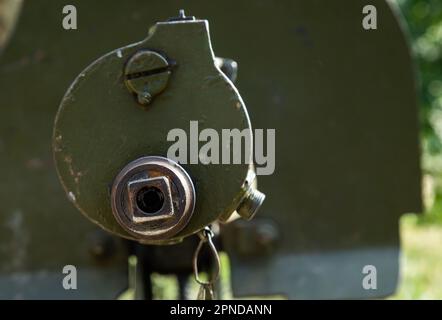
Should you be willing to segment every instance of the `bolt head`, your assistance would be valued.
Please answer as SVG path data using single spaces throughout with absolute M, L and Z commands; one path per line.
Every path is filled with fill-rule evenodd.
M 148 92 L 142 92 L 138 94 L 137 99 L 139 104 L 143 105 L 147 105 L 151 103 L 152 99 L 152 97 L 150 93 Z

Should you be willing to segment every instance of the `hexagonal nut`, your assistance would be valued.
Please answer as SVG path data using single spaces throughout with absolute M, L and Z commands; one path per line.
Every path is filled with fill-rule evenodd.
M 140 223 L 170 218 L 174 213 L 174 209 L 172 199 L 170 181 L 165 177 L 157 177 L 153 178 L 148 178 L 128 182 L 127 189 L 128 194 L 127 197 L 129 205 L 129 211 L 132 215 L 132 218 L 135 223 Z M 140 202 L 142 202 L 141 206 L 145 206 L 148 208 L 140 208 Z M 158 192 L 157 196 L 149 194 Z M 153 203 L 148 204 L 149 200 Z M 147 200 L 143 198 L 149 198 Z

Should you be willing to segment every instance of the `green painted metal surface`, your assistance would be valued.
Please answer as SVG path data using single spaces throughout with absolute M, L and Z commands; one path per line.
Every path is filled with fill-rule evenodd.
M 385 1 L 220 1 L 189 0 L 184 7 L 188 13 L 210 21 L 212 45 L 217 56 L 233 58 L 239 65 L 237 87 L 248 107 L 253 128 L 277 128 L 275 175 L 259 177 L 259 187 L 268 197 L 255 222 L 270 220 L 278 232 L 278 241 L 267 255 L 252 257 L 244 253 L 235 233 L 238 225 L 224 230 L 224 245 L 231 257 L 234 295 L 282 294 L 296 298 L 347 298 L 384 296 L 393 292 L 397 284 L 399 246 L 398 219 L 402 213 L 420 210 L 420 181 L 415 89 L 411 57 L 397 18 Z M 2 297 L 48 297 L 49 288 L 56 297 L 112 297 L 126 285 L 124 251 L 118 251 L 109 264 L 99 264 L 89 254 L 88 234 L 96 229 L 68 201 L 57 179 L 51 157 L 51 138 L 53 121 L 60 102 L 73 79 L 93 61 L 109 52 L 145 38 L 149 26 L 174 14 L 183 6 L 183 2 L 170 0 L 155 1 L 128 0 L 119 2 L 42 0 L 25 2 L 18 26 L 0 60 L 0 95 L 2 110 L 0 121 L 0 163 L 2 170 L 0 185 L 0 293 Z M 61 288 L 61 267 L 66 264 L 78 264 L 89 286 L 84 286 L 74 294 Z M 362 264 L 376 264 L 380 275 L 379 290 L 370 292 L 361 289 Z M 61 8 L 67 4 L 75 4 L 79 13 L 79 30 L 65 31 L 61 26 Z M 367 32 L 361 28 L 362 6 L 373 3 L 378 9 L 379 30 Z M 98 123 L 104 115 L 97 111 L 84 121 Z M 119 166 L 107 158 L 101 163 L 117 170 Z M 132 105 L 134 97 L 121 95 L 121 99 Z M 135 106 L 126 111 L 132 114 L 141 111 Z M 157 113 L 157 105 L 153 104 L 150 112 Z M 100 102 L 93 91 L 90 98 Z M 216 188 L 222 189 L 222 180 Z
M 89 218 L 107 230 L 124 237 L 135 239 L 120 227 L 112 214 L 109 186 L 123 167 L 130 162 L 144 156 L 166 156 L 171 143 L 167 141 L 169 132 L 176 128 L 184 129 L 191 137 L 190 121 L 198 121 L 199 130 L 211 127 L 219 132 L 223 129 L 234 128 L 241 130 L 248 129 L 251 136 L 249 119 L 241 98 L 235 88 L 222 72 L 214 66 L 214 57 L 209 40 L 208 25 L 203 19 L 189 22 L 170 22 L 158 23 L 150 32 L 150 36 L 143 42 L 113 51 L 94 62 L 80 74 L 63 98 L 54 128 L 54 153 L 60 178 L 72 202 Z M 171 240 L 192 234 L 236 209 L 244 192 L 243 186 L 249 168 L 248 164 L 198 164 L 183 165 L 194 183 L 196 192 L 196 208 L 188 226 Z M 173 71 L 167 87 L 147 108 L 140 108 L 124 84 L 123 72 L 126 61 L 136 52 L 147 48 L 163 53 L 177 64 Z M 232 149 L 233 140 L 225 148 Z
M 253 257 L 239 250 L 241 237 L 234 236 L 245 224 L 231 226 L 231 231 L 225 230 L 226 247 L 232 259 L 233 287 L 237 295 L 285 294 L 292 298 L 342 298 L 386 296 L 395 291 L 399 277 L 399 254 L 400 246 L 398 220 L 403 213 L 421 211 L 417 105 L 413 63 L 399 17 L 385 1 L 293 1 L 273 6 L 265 28 L 254 29 L 251 22 L 243 26 L 230 45 L 238 48 L 233 57 L 240 56 L 238 87 L 250 109 L 253 127 L 277 128 L 275 175 L 259 177 L 259 187 L 267 196 L 257 218 L 268 219 L 276 225 L 279 237 L 272 254 Z M 375 5 L 378 13 L 378 30 L 366 31 L 361 27 L 362 7 L 367 4 Z M 377 266 L 378 289 L 369 291 L 362 287 L 362 267 L 370 264 Z M 252 41 L 246 46 L 240 46 L 240 39 L 253 32 L 254 39 L 262 39 L 268 49 L 263 52 L 259 41 Z M 285 61 L 264 69 L 255 68 L 270 61 Z M 249 13 L 258 18 L 262 8 L 257 8 Z

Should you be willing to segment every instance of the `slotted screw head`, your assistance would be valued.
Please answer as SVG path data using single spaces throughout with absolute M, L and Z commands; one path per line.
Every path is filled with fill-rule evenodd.
M 151 103 L 154 97 L 160 94 L 166 89 L 171 73 L 171 69 L 172 65 L 161 55 L 155 51 L 147 50 L 142 50 L 135 53 L 126 63 L 124 71 L 124 80 L 127 88 L 136 98 L 137 102 L 142 105 L 147 105 Z

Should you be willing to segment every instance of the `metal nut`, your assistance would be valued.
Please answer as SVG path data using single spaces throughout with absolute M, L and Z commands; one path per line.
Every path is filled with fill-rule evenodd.
M 175 162 L 163 157 L 143 157 L 128 164 L 116 177 L 112 187 L 111 198 L 111 203 L 113 214 L 117 221 L 125 230 L 138 239 L 146 241 L 166 240 L 173 237 L 187 225 L 193 213 L 195 204 L 195 192 L 193 184 L 189 176 L 183 168 Z

